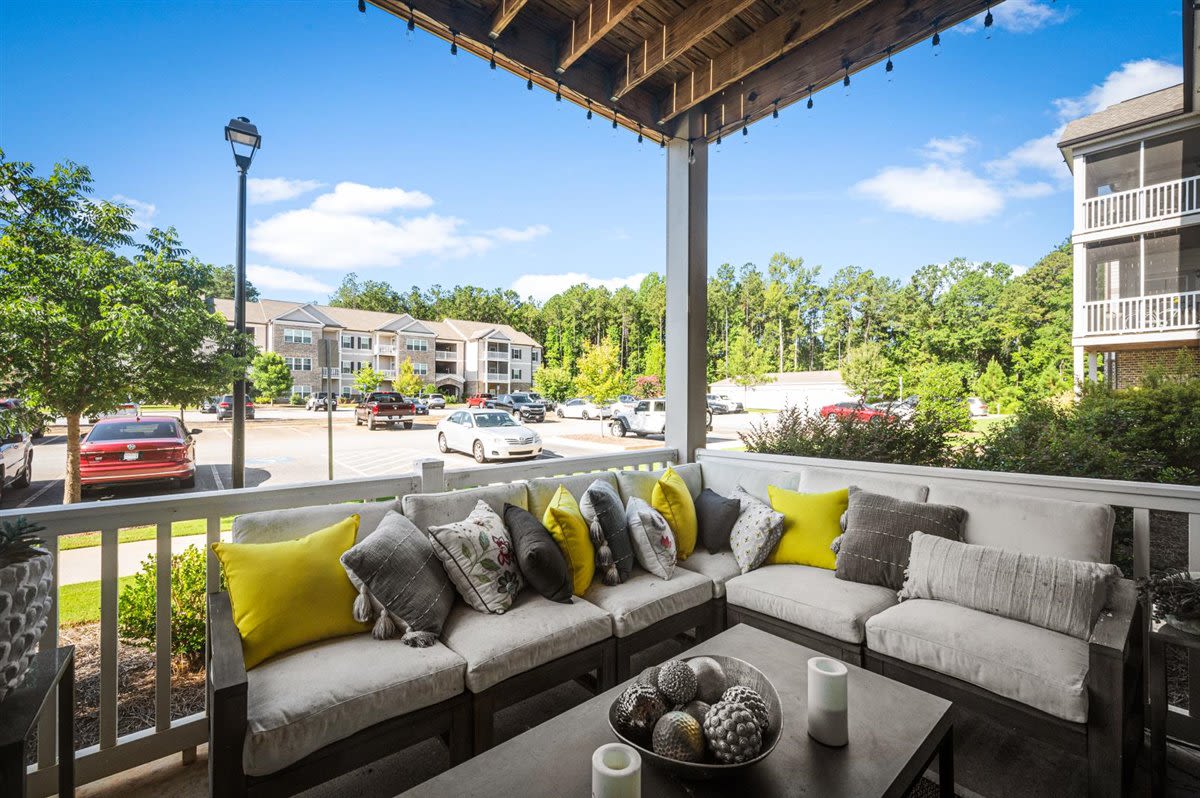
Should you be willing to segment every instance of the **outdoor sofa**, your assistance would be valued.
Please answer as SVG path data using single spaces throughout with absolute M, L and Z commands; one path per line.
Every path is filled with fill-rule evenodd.
M 440 736 L 448 745 L 452 765 L 491 746 L 495 711 L 566 681 L 578 680 L 600 691 L 631 676 L 630 658 L 640 650 L 693 629 L 699 639 L 735 623 L 747 623 L 931 692 L 1088 759 L 1091 795 L 1122 795 L 1141 736 L 1141 617 L 1131 581 L 1122 579 L 1111 588 L 1108 604 L 1087 641 L 936 600 L 899 601 L 891 589 L 840 580 L 829 570 L 798 565 L 768 565 L 742 575 L 730 551 L 711 554 L 699 546 L 667 582 L 637 568 L 628 582 L 610 588 L 597 581 L 582 598 L 560 605 L 526 589 L 503 616 L 478 613 L 458 599 L 436 646 L 420 650 L 362 635 L 327 641 L 292 651 L 246 672 L 226 595 L 210 595 L 210 788 L 213 795 L 287 795 L 321 782 L 415 742 Z M 949 477 L 897 478 L 865 470 L 775 463 L 759 468 L 705 459 L 674 467 L 695 497 L 705 486 L 727 496 L 738 486 L 766 501 L 768 485 L 810 493 L 852 486 L 901 498 L 958 505 L 966 510 L 965 542 L 1107 563 L 1111 546 L 1113 512 L 1110 507 L 965 488 Z M 499 512 L 507 501 L 541 515 L 560 483 L 578 498 L 596 478 L 615 484 L 623 499 L 648 495 L 661 472 L 620 471 L 517 482 L 354 506 L 361 516 L 359 539 L 371 533 L 388 510 L 400 510 L 419 528 L 461 520 L 481 498 Z M 271 542 L 315 531 L 346 517 L 346 505 L 244 514 L 233 521 L 234 541 Z

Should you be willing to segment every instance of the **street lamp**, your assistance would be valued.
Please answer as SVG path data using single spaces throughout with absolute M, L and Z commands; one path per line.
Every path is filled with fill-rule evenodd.
M 246 332 L 245 297 L 246 278 L 245 265 L 246 215 L 246 176 L 254 155 L 261 143 L 261 138 L 256 127 L 245 117 L 238 117 L 230 120 L 225 129 L 225 139 L 230 143 L 238 173 L 238 200 L 234 289 L 235 318 L 234 323 L 237 334 L 237 357 L 244 357 L 244 337 Z M 233 389 L 232 428 L 232 480 L 234 488 L 244 488 L 246 379 L 244 373 L 234 383 Z

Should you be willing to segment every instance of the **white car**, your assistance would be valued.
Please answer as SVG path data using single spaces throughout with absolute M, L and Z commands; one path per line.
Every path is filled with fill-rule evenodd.
M 559 404 L 556 411 L 559 418 L 578 418 L 586 420 L 607 418 L 612 416 L 612 408 L 598 406 L 589 400 L 578 398 L 568 400 Z
M 534 458 L 542 453 L 542 440 L 536 432 L 517 423 L 510 414 L 501 410 L 487 409 L 468 409 L 454 412 L 438 423 L 438 448 L 443 453 L 458 451 L 472 455 L 477 462 L 484 463 L 491 459 Z
M 720 413 L 737 413 L 744 412 L 744 407 L 742 403 L 731 400 L 727 395 L 710 394 L 706 394 L 706 402 L 713 412 Z
M 432 409 L 444 409 L 446 406 L 446 401 L 444 396 L 439 393 L 432 393 L 434 394 L 421 395 L 418 398 L 425 402 L 428 407 Z

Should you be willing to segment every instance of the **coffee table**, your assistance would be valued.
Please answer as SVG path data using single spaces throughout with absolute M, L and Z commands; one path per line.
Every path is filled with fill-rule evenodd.
M 953 729 L 950 702 L 849 664 L 849 746 L 829 749 L 807 735 L 807 659 L 820 653 L 746 625 L 738 625 L 686 651 L 683 658 L 712 653 L 741 658 L 759 668 L 772 682 L 780 697 L 784 716 L 783 737 L 768 758 L 730 779 L 711 781 L 683 781 L 643 760 L 642 796 L 789 796 L 802 795 L 836 797 L 904 796 L 937 757 L 942 798 L 953 797 Z M 606 720 L 609 706 L 627 685 L 628 681 L 404 793 L 409 798 L 426 796 L 555 798 L 590 795 L 592 752 L 601 745 L 617 741 Z

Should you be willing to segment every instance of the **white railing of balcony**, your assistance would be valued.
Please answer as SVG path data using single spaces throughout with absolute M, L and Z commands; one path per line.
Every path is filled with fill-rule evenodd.
M 1092 301 L 1084 304 L 1085 334 L 1139 333 L 1188 329 L 1200 326 L 1200 291 Z
M 435 359 L 441 361 L 458 361 L 458 353 L 454 351 L 437 350 L 435 353 Z
M 397 375 L 397 371 L 393 369 L 382 369 L 379 373 L 383 379 L 392 380 L 390 379 L 395 379 Z
M 486 380 L 490 382 L 507 382 L 509 378 L 509 373 L 488 372 L 486 375 Z
M 394 345 L 380 344 L 375 347 L 375 353 L 381 355 L 395 355 L 397 351 L 397 347 Z
M 1122 226 L 1138 222 L 1155 220 L 1200 211 L 1200 175 L 1088 199 L 1084 201 L 1084 231 L 1093 231 Z
M 157 570 L 155 664 L 155 727 L 118 736 L 118 530 L 150 525 L 156 529 L 156 561 L 169 563 L 172 552 L 172 526 L 175 522 L 205 519 L 207 544 L 219 540 L 222 518 L 249 512 L 397 498 L 416 492 L 432 492 L 539 477 L 620 469 L 660 467 L 678 460 L 673 448 L 584 456 L 446 471 L 441 460 L 422 462 L 422 473 L 227 491 L 217 491 L 0 511 L 0 522 L 22 516 L 45 527 L 43 534 L 55 562 L 55 585 L 58 581 L 58 541 L 62 535 L 100 531 L 100 671 L 99 743 L 76 751 L 76 783 L 87 783 L 178 752 L 193 757 L 196 746 L 207 741 L 207 718 L 204 712 L 177 719 L 171 719 L 171 597 L 170 568 Z M 29 769 L 29 795 L 38 796 L 53 794 L 57 780 L 55 713 L 46 713 L 39 727 L 38 763 Z M 59 637 L 57 594 L 41 646 L 56 647 Z M 211 551 L 207 558 L 207 585 L 210 592 L 219 589 L 219 567 Z

